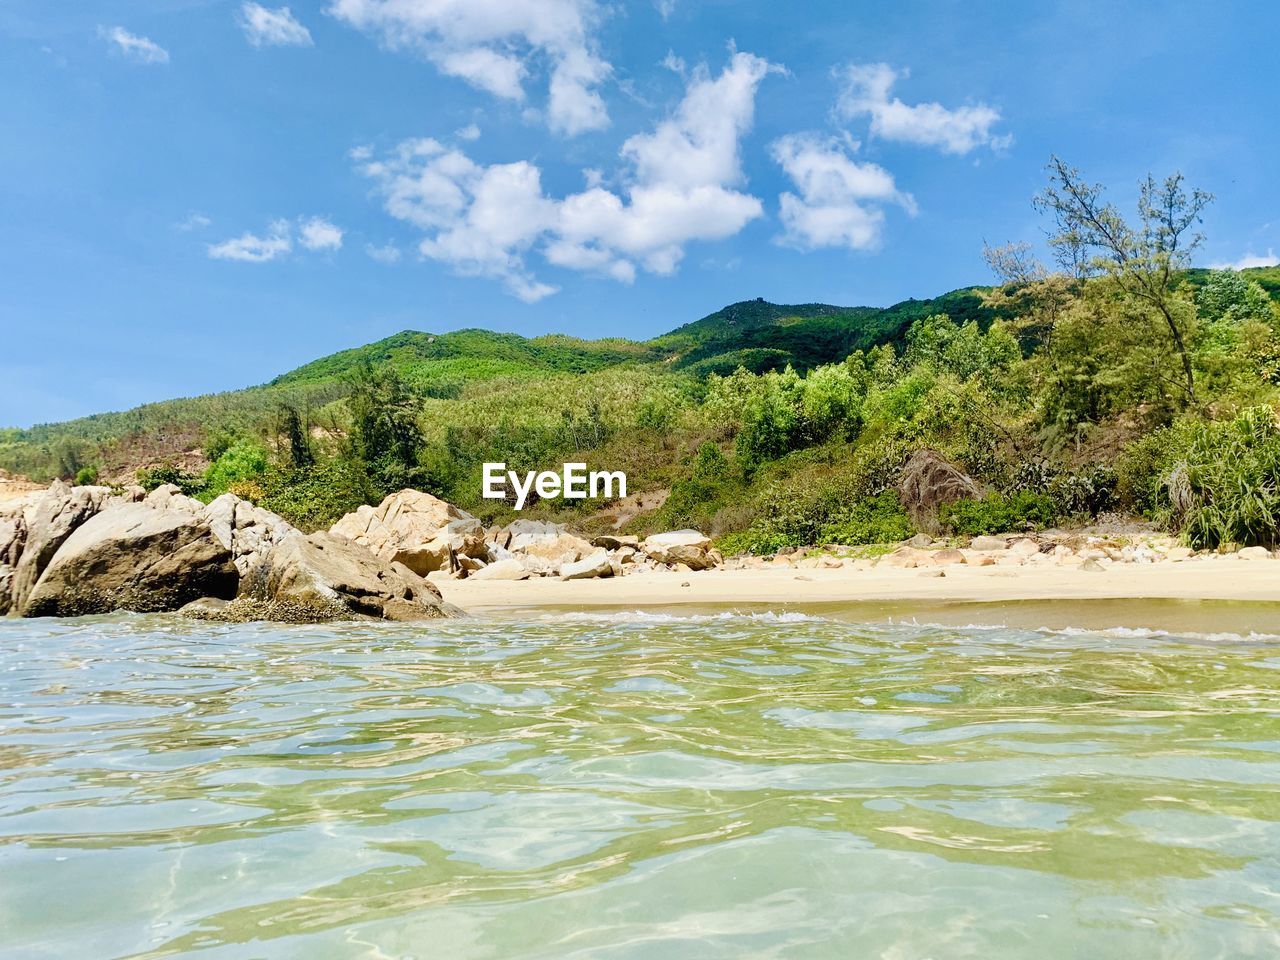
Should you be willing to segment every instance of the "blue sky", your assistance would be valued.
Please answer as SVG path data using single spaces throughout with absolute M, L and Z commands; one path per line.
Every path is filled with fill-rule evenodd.
M 1178 170 L 1219 197 L 1206 218 L 1203 264 L 1275 259 L 1280 247 L 1280 197 L 1274 183 L 1280 136 L 1268 39 L 1280 32 L 1280 7 L 1258 3 L 743 2 L 539 0 L 295 0 L 286 7 L 235 0 L 1 0 L 0 30 L 0 424 L 22 425 L 261 382 L 306 360 L 409 328 L 437 331 L 473 326 L 522 333 L 649 337 L 741 299 L 883 305 L 987 280 L 981 244 L 1043 237 L 1031 200 L 1055 151 L 1105 185 L 1130 209 L 1140 175 Z

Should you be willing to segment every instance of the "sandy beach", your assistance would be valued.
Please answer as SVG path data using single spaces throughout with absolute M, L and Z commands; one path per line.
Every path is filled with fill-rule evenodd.
M 1018 567 L 948 567 L 942 577 L 933 571 L 893 568 L 711 570 L 693 573 L 647 572 L 617 578 L 565 581 L 544 578 L 519 581 L 465 580 L 439 582 L 444 598 L 476 616 L 530 611 L 593 611 L 646 609 L 774 611 L 799 610 L 870 620 L 909 618 L 947 623 L 979 622 L 1034 626 L 1159 626 L 1193 631 L 1280 632 L 1280 561 L 1223 557 L 1184 563 L 1118 564 L 1100 572 L 1053 565 Z

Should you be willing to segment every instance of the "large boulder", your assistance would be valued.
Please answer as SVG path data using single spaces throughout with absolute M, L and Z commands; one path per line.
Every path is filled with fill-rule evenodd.
M 640 544 L 640 548 L 648 557 L 656 562 L 672 565 L 683 564 L 693 570 L 702 570 L 714 567 L 718 561 L 718 554 L 713 550 L 710 538 L 695 530 L 687 529 L 651 535 Z
M 208 523 L 214 535 L 230 551 L 239 574 L 243 576 L 262 559 L 274 544 L 296 530 L 289 523 L 277 515 L 229 493 L 225 493 L 206 505 L 194 501 L 199 509 L 194 512 Z
M 595 578 L 610 577 L 614 575 L 614 569 L 606 549 L 600 548 L 588 556 L 578 561 L 566 563 L 561 568 L 560 575 L 562 580 L 590 579 Z
M 489 559 L 483 526 L 478 519 L 453 505 L 424 492 L 406 489 L 388 496 L 378 507 L 363 506 L 343 517 L 330 528 L 330 533 L 346 538 L 364 546 L 382 559 L 401 563 L 420 575 L 439 570 L 452 571 L 459 568 L 458 558 Z
M 61 481 L 55 481 L 36 504 L 35 509 L 24 511 L 25 525 L 24 541 L 10 576 L 9 609 L 22 612 L 29 596 L 57 552 L 76 529 L 99 512 L 110 497 L 111 490 L 104 487 L 73 487 Z
M 175 610 L 192 600 L 204 596 L 229 598 L 236 593 L 238 576 L 229 551 L 215 538 L 207 525 L 184 511 L 158 509 L 146 503 L 115 503 L 78 525 L 61 543 L 33 587 L 15 607 L 22 616 L 74 616 L 122 610 L 147 612 Z
M 302 622 L 320 622 L 338 619 L 378 619 L 408 621 L 435 619 L 457 615 L 459 611 L 444 603 L 437 588 L 401 563 L 376 556 L 366 548 L 345 537 L 322 531 L 308 536 L 296 532 L 276 543 L 242 581 L 239 595 L 223 615 L 228 619 L 263 619 Z
M 935 450 L 923 449 L 913 453 L 902 469 L 897 486 L 901 501 L 917 526 L 929 531 L 938 532 L 937 513 L 940 506 L 964 499 L 981 498 L 982 492 L 978 484 L 958 467 L 950 463 Z

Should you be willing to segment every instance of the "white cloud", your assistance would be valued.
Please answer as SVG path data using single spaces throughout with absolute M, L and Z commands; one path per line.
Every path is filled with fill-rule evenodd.
M 454 136 L 458 139 L 464 141 L 474 141 L 479 139 L 481 135 L 481 131 L 477 124 L 472 123 L 455 131 Z
M 312 251 L 329 250 L 335 251 L 341 249 L 343 241 L 344 231 L 333 223 L 321 217 L 316 216 L 299 223 L 299 242 L 305 248 Z
M 1002 119 L 998 111 L 982 103 L 950 110 L 935 102 L 910 105 L 890 95 L 891 88 L 898 79 L 907 75 L 883 63 L 866 65 L 849 65 L 835 71 L 843 86 L 837 104 L 837 114 L 846 120 L 869 115 L 871 134 L 882 138 L 938 148 L 947 153 L 963 155 L 982 145 L 1001 150 L 1012 142 L 1012 136 L 994 134 L 992 128 Z
M 240 8 L 239 22 L 250 44 L 256 47 L 269 46 L 313 46 L 312 37 L 308 29 L 296 19 L 288 6 L 272 9 L 253 2 L 244 2 Z
M 1221 262 L 1212 264 L 1210 268 L 1221 270 L 1227 269 L 1234 270 L 1242 270 L 1251 268 L 1268 267 L 1280 265 L 1280 258 L 1275 253 L 1273 249 L 1269 249 L 1265 255 L 1260 255 L 1250 252 L 1233 262 Z
M 658 12 L 663 20 L 667 20 L 675 10 L 676 4 L 676 0 L 654 0 L 654 4 Z
M 377 183 L 388 213 L 427 232 L 419 248 L 423 255 L 449 264 L 460 274 L 496 278 L 519 298 L 532 302 L 556 291 L 535 278 L 526 260 L 534 252 L 555 266 L 631 282 L 640 268 L 659 275 L 674 272 L 689 242 L 724 239 L 764 213 L 759 199 L 735 189 L 742 182 L 738 143 L 752 123 L 757 86 L 774 67 L 761 58 L 738 52 L 721 74 L 713 78 L 703 66 L 693 72 L 682 103 L 653 132 L 628 138 L 620 151 L 626 167 L 618 192 L 604 188 L 598 172 L 588 170 L 586 190 L 556 200 L 543 194 L 540 169 L 526 161 L 480 166 L 459 150 L 430 139 L 403 141 L 389 157 L 379 160 L 364 153 L 355 156 L 362 172 Z
M 282 219 L 271 223 L 268 235 L 260 236 L 246 232 L 237 238 L 229 239 L 221 243 L 207 246 L 209 258 L 255 263 L 260 263 L 274 260 L 289 253 L 292 248 L 290 224 Z
M 167 64 L 170 59 L 169 52 L 148 38 L 136 35 L 119 26 L 99 28 L 99 35 L 115 44 L 119 51 L 128 58 L 140 63 L 151 64 Z
M 205 229 L 212 224 L 212 220 L 208 217 L 198 212 L 194 212 L 176 225 L 177 229 L 184 232 L 188 232 Z
M 595 0 L 360 0 L 333 0 L 329 7 L 330 14 L 356 28 L 379 36 L 389 48 L 416 50 L 444 72 L 503 99 L 523 103 L 529 63 L 545 57 L 551 63 L 546 117 L 553 130 L 571 135 L 608 126 L 606 107 L 596 88 L 611 74 L 611 66 L 598 55 L 591 32 L 601 13 Z
M 884 204 L 895 204 L 915 213 L 915 202 L 909 194 L 899 191 L 891 174 L 877 164 L 856 162 L 849 155 L 850 145 L 811 134 L 793 134 L 776 140 L 770 148 L 771 155 L 797 187 L 799 194 L 785 192 L 779 196 L 780 215 L 785 231 L 778 241 L 805 250 L 827 247 L 846 247 L 857 251 L 879 247 L 884 219 Z
M 381 246 L 376 246 L 372 244 L 367 244 L 365 249 L 368 256 L 376 261 L 386 264 L 393 264 L 399 262 L 402 257 L 400 249 L 392 243 L 389 242 Z

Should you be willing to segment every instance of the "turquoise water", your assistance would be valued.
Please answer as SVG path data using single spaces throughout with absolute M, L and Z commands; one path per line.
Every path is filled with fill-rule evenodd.
M 0 622 L 0 956 L 7 958 L 722 958 L 1250 958 L 1280 954 L 1280 638 L 859 624 L 804 616 L 630 615 L 471 620 L 426 626 L 210 627 L 165 618 Z

